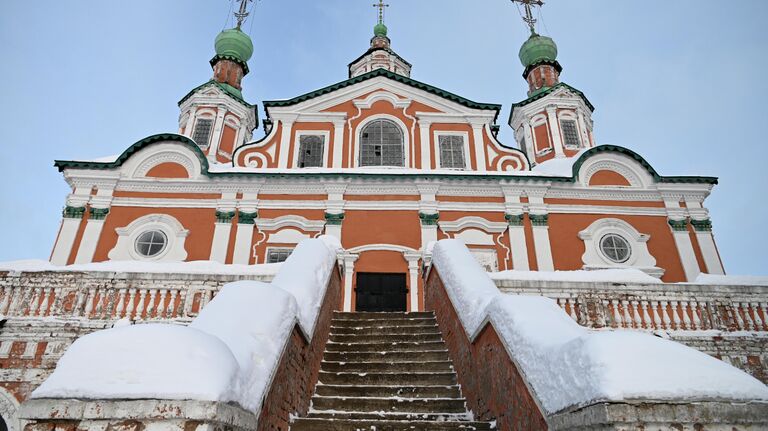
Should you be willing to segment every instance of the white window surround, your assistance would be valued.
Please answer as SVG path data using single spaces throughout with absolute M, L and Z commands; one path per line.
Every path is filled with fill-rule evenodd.
M 296 229 L 290 228 L 286 228 L 278 231 L 274 233 L 270 233 L 268 236 L 267 243 L 282 244 L 297 244 L 302 241 L 310 238 L 310 235 L 303 233 Z
M 198 178 L 201 174 L 202 169 L 202 165 L 197 155 L 185 145 L 179 142 L 172 141 L 170 142 L 158 143 L 144 148 L 134 154 L 125 162 L 121 168 L 121 176 L 132 178 L 146 178 L 147 173 L 154 167 L 163 163 L 177 163 L 185 168 L 190 179 Z M 152 181 L 165 180 L 161 179 L 153 178 Z M 178 179 L 169 179 L 173 181 L 178 181 Z
M 557 116 L 559 128 L 562 141 L 565 148 L 572 149 L 578 149 L 584 146 L 581 137 L 581 132 L 577 115 L 573 112 L 569 111 L 560 111 Z M 565 136 L 565 132 L 563 129 L 563 121 L 572 121 L 575 127 L 578 144 L 574 146 L 575 145 L 567 145 Z
M 616 186 L 589 186 L 592 176 L 600 171 L 612 171 L 621 175 L 630 183 L 630 187 L 648 189 L 655 183 L 653 179 L 645 168 L 635 161 L 626 156 L 619 154 L 605 153 L 601 153 L 591 157 L 579 168 L 579 182 L 586 187 L 618 187 Z M 618 186 L 625 188 L 627 186 Z
M 109 260 L 124 260 L 176 262 L 186 260 L 187 254 L 184 245 L 189 232 L 180 222 L 173 217 L 163 214 L 151 214 L 139 218 L 133 221 L 128 226 L 116 229 L 118 236 L 117 244 L 108 254 Z M 147 257 L 137 253 L 135 245 L 137 238 L 143 233 L 151 230 L 157 230 L 162 232 L 166 235 L 167 243 L 164 249 L 155 256 Z
M 460 131 L 443 131 L 437 130 L 433 132 L 432 146 L 431 146 L 435 154 L 435 163 L 436 169 L 466 170 L 471 170 L 471 164 L 469 142 L 469 133 Z M 439 137 L 441 136 L 460 136 L 463 140 L 464 156 L 465 168 L 441 168 Z
M 403 148 L 404 168 L 411 168 L 411 163 L 410 156 L 411 150 L 410 129 L 398 117 L 388 114 L 378 114 L 367 117 L 356 126 L 353 135 L 355 141 L 353 146 L 354 152 L 352 160 L 355 168 L 374 169 L 390 168 L 395 169 L 400 167 L 388 166 L 374 166 L 360 167 L 360 143 L 361 133 L 367 124 L 373 121 L 382 119 L 392 121 L 400 128 L 403 135 Z
M 300 142 L 302 136 L 323 136 L 323 163 L 322 167 L 325 168 L 329 167 L 329 161 L 330 153 L 329 155 L 330 132 L 326 130 L 299 130 L 295 132 L 294 145 L 293 144 L 294 151 L 292 165 L 294 168 L 298 168 L 300 155 Z
M 265 259 L 264 263 L 269 263 L 271 253 L 280 252 L 288 252 L 288 255 L 292 254 L 293 248 L 287 247 L 268 247 L 265 253 Z M 276 262 L 271 262 L 274 263 L 279 263 L 284 261 L 283 259 L 282 261 Z
M 631 225 L 623 220 L 612 218 L 598 219 L 577 235 L 583 240 L 585 245 L 585 251 L 581 258 L 584 264 L 583 269 L 635 268 L 659 278 L 663 275 L 664 270 L 656 266 L 656 260 L 648 251 L 647 242 L 651 236 L 639 232 Z M 614 234 L 620 236 L 626 240 L 630 247 L 630 256 L 625 262 L 621 263 L 614 262 L 604 255 L 600 246 L 601 239 L 609 234 Z

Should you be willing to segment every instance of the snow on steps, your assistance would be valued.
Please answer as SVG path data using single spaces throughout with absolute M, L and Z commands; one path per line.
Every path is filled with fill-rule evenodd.
M 454 370 L 435 319 L 433 313 L 336 313 L 332 323 L 331 332 L 311 408 L 306 418 L 297 418 L 291 427 L 291 431 L 318 430 L 331 431 L 396 430 L 492 430 L 491 424 L 474 422 L 459 388 Z

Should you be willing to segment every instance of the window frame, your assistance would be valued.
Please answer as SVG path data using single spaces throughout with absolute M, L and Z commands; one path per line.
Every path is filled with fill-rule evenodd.
M 167 234 L 161 229 L 153 228 L 143 230 L 137 234 L 133 242 L 134 246 L 135 253 L 145 259 L 153 259 L 163 254 L 164 251 L 168 248 L 169 244 L 169 239 Z M 163 240 L 162 246 L 156 253 L 150 254 L 145 254 L 140 250 L 139 245 L 143 236 L 152 233 L 160 234 Z M 148 241 L 151 250 L 152 245 L 154 245 L 153 241 L 154 237 Z
M 387 168 L 411 168 L 411 145 L 409 128 L 398 118 L 394 116 L 386 114 L 379 114 L 368 117 L 355 128 L 354 140 L 355 139 L 353 159 L 353 167 L 366 169 Z M 362 148 L 362 132 L 369 124 L 378 120 L 388 120 L 394 123 L 401 131 L 403 139 L 403 166 L 397 166 L 381 165 L 373 166 L 361 166 Z
M 470 157 L 469 132 L 459 131 L 450 131 L 438 130 L 433 133 L 433 148 L 435 155 L 435 169 L 458 170 L 466 171 L 473 170 L 472 165 L 472 161 Z M 442 164 L 440 146 L 440 136 L 461 136 L 463 141 L 463 145 L 465 168 L 444 168 L 440 165 Z
M 604 258 L 615 264 L 619 265 L 624 264 L 629 261 L 632 256 L 633 249 L 631 244 L 629 240 L 621 234 L 614 232 L 608 232 L 602 235 L 598 241 L 598 249 Z M 608 254 L 604 248 L 604 243 L 609 237 L 613 237 L 618 238 L 623 242 L 626 247 L 626 256 L 619 260 L 614 259 Z
M 281 246 L 283 247 L 273 247 L 271 246 L 266 249 L 264 257 L 264 264 L 277 263 L 282 263 L 289 258 L 292 253 L 296 248 L 287 247 Z M 278 262 L 270 262 L 270 253 L 273 252 L 281 253 L 285 252 L 289 252 L 285 260 Z
M 293 161 L 292 168 L 305 169 L 299 167 L 300 158 L 301 156 L 300 152 L 301 148 L 301 138 L 304 136 L 321 136 L 323 139 L 323 154 L 321 158 L 321 164 L 320 168 L 324 168 L 329 167 L 329 152 L 330 132 L 326 130 L 300 130 L 295 133 L 294 139 Z
M 190 135 L 191 139 L 202 149 L 206 149 L 210 147 L 213 135 L 213 131 L 215 126 L 215 117 L 210 117 L 206 115 L 196 117 L 192 128 L 192 132 Z M 210 121 L 211 124 L 208 133 L 207 142 L 204 144 L 202 144 L 195 139 L 196 132 L 200 121 Z
M 564 148 L 569 149 L 577 149 L 581 148 L 582 144 L 579 127 L 578 120 L 575 118 L 573 118 L 569 115 L 562 115 L 558 120 Z M 575 133 L 576 143 L 574 144 L 569 144 L 566 137 L 566 133 L 564 123 L 566 122 L 573 123 Z

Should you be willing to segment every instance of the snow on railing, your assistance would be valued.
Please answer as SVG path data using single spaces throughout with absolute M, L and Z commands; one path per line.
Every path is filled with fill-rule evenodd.
M 755 286 L 742 287 L 732 286 L 649 284 L 630 285 L 603 283 L 591 283 L 543 282 L 527 283 L 510 280 L 495 280 L 503 293 L 546 296 L 552 299 L 574 320 L 581 325 L 592 328 L 620 328 L 641 330 L 696 331 L 716 330 L 729 332 L 740 331 L 768 332 L 768 288 Z

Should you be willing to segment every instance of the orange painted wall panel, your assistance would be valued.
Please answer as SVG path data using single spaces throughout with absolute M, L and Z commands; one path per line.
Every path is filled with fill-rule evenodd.
M 345 214 L 345 219 L 342 226 L 342 237 L 343 247 L 347 249 L 368 244 L 394 244 L 419 249 L 421 245 L 421 235 L 420 222 L 417 211 L 359 211 L 347 210 Z
M 190 177 L 186 169 L 181 165 L 177 163 L 169 162 L 164 162 L 166 163 L 161 163 L 153 167 L 147 172 L 146 177 L 157 178 L 180 178 L 185 179 Z
M 589 186 L 631 186 L 630 182 L 623 176 L 617 172 L 606 170 L 600 170 L 594 174 L 590 179 Z

